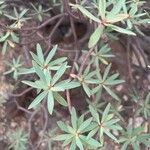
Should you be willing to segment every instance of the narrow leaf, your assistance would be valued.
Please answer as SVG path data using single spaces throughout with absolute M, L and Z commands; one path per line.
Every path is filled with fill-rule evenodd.
M 38 95 L 29 106 L 28 109 L 30 109 L 38 105 L 44 98 L 47 94 L 47 91 L 44 91 Z
M 102 25 L 101 27 L 97 27 L 95 31 L 94 31 L 90 37 L 89 44 L 88 42 L 88 47 L 91 48 L 95 46 L 101 37 L 103 33 L 104 28 Z

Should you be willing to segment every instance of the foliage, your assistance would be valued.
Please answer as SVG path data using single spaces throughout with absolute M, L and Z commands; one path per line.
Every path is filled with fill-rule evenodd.
M 20 55 L 17 59 L 16 61 L 15 58 L 13 58 L 12 63 L 6 62 L 7 66 L 11 67 L 10 68 L 8 71 L 4 72 L 4 76 L 5 75 L 12 73 L 13 73 L 13 77 L 16 81 L 18 78 L 20 68 L 21 70 L 22 64 L 20 63 L 20 59 L 21 57 Z
M 28 135 L 20 128 L 18 129 L 12 133 L 11 132 L 8 136 L 11 144 L 9 147 L 9 149 L 13 148 L 15 150 L 21 150 L 19 149 L 24 150 L 26 150 L 27 143 L 28 139 Z
M 50 114 L 52 114 L 54 106 L 54 100 L 57 100 L 57 102 L 64 106 L 67 106 L 67 104 L 65 100 L 59 93 L 68 89 L 72 89 L 77 87 L 81 85 L 80 84 L 76 82 L 69 80 L 71 79 L 62 80 L 59 82 L 58 82 L 62 76 L 65 72 L 67 68 L 67 62 L 65 62 L 57 68 L 57 70 L 53 77 L 52 78 L 52 73 L 50 72 L 49 67 L 53 64 L 58 64 L 63 61 L 62 60 L 61 58 L 57 59 L 51 63 L 49 63 L 51 59 L 55 53 L 56 49 L 56 47 L 53 48 L 48 55 L 48 56 L 44 62 L 44 58 L 42 54 L 41 48 L 37 44 L 38 48 L 38 51 L 37 51 L 39 58 L 35 55 L 32 52 L 31 54 L 34 59 L 32 62 L 33 67 L 35 72 L 38 76 L 41 79 L 34 81 L 36 82 L 26 81 L 21 81 L 24 83 L 34 88 L 38 89 L 38 92 L 39 94 L 33 101 L 30 105 L 29 108 L 30 109 L 36 106 L 45 98 L 47 98 L 47 108 Z M 42 65 L 45 68 L 41 68 Z M 46 68 L 45 66 L 46 64 Z M 64 59 L 63 60 L 64 62 Z
M 121 150 L 126 150 L 129 145 L 131 145 L 132 146 L 134 150 L 139 150 L 141 149 L 140 146 L 141 143 L 147 146 L 148 147 L 150 147 L 150 141 L 149 143 L 150 135 L 150 134 L 147 134 L 143 133 L 144 129 L 144 126 L 139 127 L 135 128 L 133 128 L 130 126 L 128 126 L 127 129 L 122 132 L 122 136 L 119 141 L 123 144 L 122 145 Z
M 70 150 L 75 150 L 77 146 L 80 150 L 84 150 L 84 146 L 86 148 L 92 149 L 100 147 L 102 145 L 97 141 L 95 140 L 91 137 L 86 138 L 86 133 L 89 132 L 89 131 L 91 127 L 90 125 L 93 119 L 92 117 L 89 118 L 84 121 L 84 115 L 81 115 L 78 119 L 76 112 L 74 108 L 73 108 L 71 112 L 71 125 L 73 126 L 67 125 L 64 122 L 60 121 L 57 123 L 59 127 L 62 131 L 66 133 L 67 134 L 62 134 L 55 137 L 54 140 L 60 141 L 64 141 L 63 146 L 70 144 Z
M 69 146 L 69 150 L 74 150 L 77 148 L 81 150 L 88 149 L 100 149 L 110 140 L 118 145 L 121 150 L 126 150 L 130 148 L 137 150 L 150 147 L 150 134 L 145 131 L 145 126 L 135 127 L 129 124 L 124 113 L 126 110 L 121 93 L 115 91 L 115 87 L 126 82 L 119 78 L 119 73 L 113 70 L 113 64 L 109 61 L 114 57 L 118 57 L 113 54 L 110 42 L 120 38 L 120 34 L 123 36 L 134 37 L 137 35 L 145 35 L 140 26 L 150 24 L 150 14 L 144 10 L 143 4 L 147 1 L 131 0 L 94 0 L 90 1 L 86 0 L 81 1 L 77 1 L 73 3 L 65 1 L 53 0 L 49 0 L 49 3 L 38 2 L 34 2 L 27 6 L 10 6 L 7 1 L 0 0 L 0 16 L 2 20 L 0 24 L 1 29 L 0 34 L 0 41 L 2 54 L 6 56 L 9 49 L 15 50 L 18 46 L 22 51 L 22 47 L 26 49 L 30 44 L 36 46 L 36 53 L 31 47 L 30 52 L 25 51 L 25 55 L 28 55 L 29 60 L 31 55 L 31 65 L 25 66 L 22 60 L 23 57 L 19 56 L 6 63 L 8 67 L 7 71 L 2 74 L 6 75 L 11 73 L 17 84 L 19 75 L 24 77 L 20 78 L 24 84 L 36 90 L 36 96 L 29 105 L 27 109 L 36 109 L 30 112 L 18 104 L 17 107 L 24 111 L 32 114 L 29 123 L 39 109 L 35 108 L 42 105 L 45 110 L 45 114 L 52 114 L 56 109 L 55 104 L 58 103 L 69 108 L 71 118 L 68 122 L 62 118 L 57 123 L 59 128 L 47 131 L 48 125 L 43 130 L 43 134 L 39 141 L 47 144 L 49 150 L 53 149 L 53 145 L 57 141 L 63 141 L 62 147 Z M 133 119 L 140 115 L 144 120 L 144 125 L 148 122 L 150 115 L 150 93 L 142 90 L 142 96 L 138 93 L 130 95 L 132 99 L 126 101 L 132 104 L 132 114 Z M 63 31 L 62 29 L 69 21 L 69 33 L 73 34 L 74 38 L 74 46 L 80 50 L 79 55 L 77 51 L 63 49 L 63 43 L 52 42 L 52 38 L 58 29 L 60 35 Z M 28 143 L 28 134 L 19 128 L 8 136 L 10 143 L 9 149 L 19 150 L 23 150 L 27 149 Z M 77 41 L 80 40 L 76 34 L 76 22 L 81 21 L 90 26 L 92 30 L 92 34 L 88 38 L 88 43 L 84 43 L 84 46 Z M 82 91 L 78 94 L 82 94 L 87 103 L 87 108 L 82 108 L 80 117 L 77 116 L 78 106 L 73 108 L 71 101 L 73 96 L 69 94 L 73 92 L 77 93 L 76 88 Z M 39 36 L 37 42 L 29 41 L 29 44 L 22 42 L 24 37 L 31 39 L 34 34 Z M 31 21 L 36 22 L 38 26 L 25 28 L 25 24 Z M 75 59 L 72 61 L 69 57 L 75 54 Z M 23 93 L 11 95 L 19 97 Z M 0 105 L 4 103 L 0 95 Z M 63 132 L 58 136 L 59 129 Z M 43 35 L 44 27 L 47 33 Z M 52 28 L 51 33 L 46 28 Z M 44 51 L 45 46 L 50 48 Z M 45 102 L 48 108 L 45 109 Z M 70 43 L 64 46 L 70 46 Z M 3 20 L 7 22 L 3 24 Z M 22 92 L 27 93 L 26 90 Z M 74 20 L 75 18 L 79 21 Z

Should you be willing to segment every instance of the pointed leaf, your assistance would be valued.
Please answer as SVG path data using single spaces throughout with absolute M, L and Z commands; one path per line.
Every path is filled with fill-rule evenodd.
M 88 42 L 88 47 L 91 48 L 95 46 L 101 37 L 103 33 L 104 28 L 102 25 L 101 27 L 97 27 L 95 31 L 94 31 L 90 37 L 89 44 Z
M 48 111 L 51 115 L 52 114 L 54 106 L 54 99 L 52 91 L 50 91 L 48 92 L 47 105 Z
M 30 109 L 38 105 L 44 98 L 45 96 L 46 98 L 47 92 L 48 91 L 44 91 L 38 95 L 29 106 L 28 109 Z

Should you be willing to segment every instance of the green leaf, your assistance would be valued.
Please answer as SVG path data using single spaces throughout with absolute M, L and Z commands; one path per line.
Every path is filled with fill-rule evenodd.
M 106 80 L 104 84 L 107 85 L 115 85 L 120 84 L 126 82 L 123 80 Z
M 45 64 L 48 64 L 54 56 L 56 52 L 57 48 L 57 45 L 55 45 L 51 51 L 49 53 L 45 61 Z
M 62 146 L 63 147 L 64 147 L 72 142 L 72 138 L 68 137 L 69 138 L 66 138 Z M 72 137 L 73 137 L 73 136 L 72 135 Z
M 78 87 L 81 85 L 79 84 L 81 83 L 72 81 L 70 82 L 65 82 L 63 83 L 62 81 L 60 82 L 56 84 L 55 83 L 55 87 L 59 87 L 65 90 L 69 89 L 73 89 Z M 66 81 L 67 81 L 67 80 L 66 79 Z
M 84 150 L 81 140 L 78 138 L 76 138 L 76 144 L 79 148 L 80 150 Z
M 52 139 L 56 141 L 62 141 L 66 139 L 67 138 L 72 138 L 72 134 L 61 134 L 63 135 L 59 135 L 53 138 Z
M 65 123 L 61 121 L 58 121 L 57 124 L 61 130 L 66 132 L 69 133 L 68 129 Z
M 2 48 L 2 55 L 4 55 L 5 54 L 7 49 L 8 43 L 9 42 L 5 41 Z
M 116 137 L 112 134 L 106 129 L 104 131 L 106 135 L 107 135 L 112 139 L 118 143 L 119 143 Z
M 39 67 L 35 61 L 32 61 L 32 63 L 37 75 L 41 78 L 40 79 L 46 83 L 45 75 L 44 74 L 40 67 Z
M 137 35 L 133 32 L 127 29 L 122 28 L 115 25 L 109 24 L 107 24 L 107 26 L 118 32 L 125 34 L 130 35 L 136 36 Z
M 35 62 L 41 66 L 43 66 L 42 62 L 41 61 L 37 56 L 38 55 L 36 55 L 32 52 L 30 52 L 31 55 Z
M 64 106 L 67 107 L 68 104 L 67 103 L 65 100 L 59 93 L 55 92 L 53 93 L 54 97 L 58 102 L 59 103 Z
M 81 135 L 80 138 L 85 142 L 91 146 L 94 146 L 96 148 L 100 147 L 101 145 L 99 142 L 92 138 L 89 138 L 89 139 L 85 136 Z
M 83 114 L 79 117 L 78 122 L 78 127 L 83 123 L 84 119 L 84 114 Z
M 36 83 L 34 82 L 24 80 L 24 81 L 21 82 L 25 84 L 26 84 L 34 88 L 42 89 L 40 88 L 42 87 L 38 87 Z
M 105 81 L 109 73 L 111 66 L 111 64 L 109 64 L 105 70 L 104 72 L 103 79 L 101 80 Z
M 91 48 L 95 46 L 101 37 L 103 33 L 104 27 L 102 26 L 98 26 L 100 27 L 97 27 L 95 31 L 94 31 L 90 37 L 89 44 L 88 42 L 88 47 Z
M 115 99 L 119 101 L 120 101 L 120 98 L 109 88 L 104 85 L 103 86 L 104 88 L 110 96 L 111 96 Z
M 48 94 L 47 105 L 48 111 L 51 115 L 52 114 L 54 106 L 54 99 L 52 91 L 49 91 Z
M 71 113 L 71 122 L 74 129 L 77 129 L 77 116 L 75 108 L 73 106 Z
M 75 139 L 73 139 L 71 145 L 70 146 L 70 150 L 76 150 L 76 143 Z
M 106 9 L 106 0 L 98 0 L 98 4 L 99 8 L 98 6 L 99 10 L 99 14 L 101 17 L 103 21 L 105 19 Z
M 11 32 L 6 32 L 6 34 L 4 36 L 0 37 L 0 42 L 3 42 L 9 37 L 10 33 Z
M 52 66 L 54 66 L 54 65 L 61 65 L 67 59 L 67 57 L 62 57 L 52 61 L 50 62 L 51 59 L 49 60 L 49 58 L 48 57 L 46 59 L 48 59 L 47 61 L 45 61 L 46 64 L 48 63 L 48 65 L 51 68 Z M 60 67 L 60 66 L 57 66 L 57 67 Z M 50 57 L 51 55 L 49 57 Z M 50 63 L 49 62 L 50 62 Z
M 45 72 L 45 78 L 48 86 L 49 86 L 51 82 L 51 77 L 52 79 L 51 74 L 49 71 L 50 70 L 45 70 L 44 74 Z
M 111 105 L 112 104 L 108 103 L 102 115 L 101 123 L 103 123 L 106 119 L 108 115 Z
M 91 95 L 91 91 L 87 85 L 86 83 L 82 83 L 83 88 L 85 92 L 88 96 L 89 98 Z
M 121 10 L 121 9 L 125 3 L 125 0 L 118 0 L 114 5 L 112 10 L 109 12 L 114 15 L 119 13 Z
M 79 9 L 82 13 L 90 19 L 94 21 L 99 23 L 101 21 L 97 18 L 87 10 L 82 6 L 77 4 L 75 5 L 74 6 Z
M 88 119 L 81 124 L 78 129 L 78 132 L 81 132 L 82 134 L 82 132 L 85 128 L 89 126 L 93 118 L 90 118 Z
M 44 98 L 45 96 L 46 98 L 47 93 L 48 95 L 47 91 L 44 91 L 38 95 L 29 106 L 28 109 L 30 109 L 34 107 L 40 103 Z
M 17 43 L 19 42 L 19 39 L 14 32 L 11 32 L 11 36 L 13 41 Z
M 130 143 L 130 141 L 127 141 L 122 145 L 121 150 L 127 150 L 127 148 Z
M 99 127 L 96 128 L 90 131 L 87 137 L 87 139 L 91 138 L 92 137 L 98 132 L 99 128 Z
M 67 63 L 68 62 L 64 63 L 60 66 L 60 68 L 59 69 L 53 77 L 52 81 L 52 85 L 54 85 L 61 77 L 64 73 L 66 69 Z
M 93 117 L 94 119 L 95 117 L 95 119 L 98 123 L 99 125 L 100 123 L 99 115 L 94 108 L 90 105 L 89 104 L 89 109 Z
M 19 14 L 19 18 L 21 18 L 25 15 L 28 10 L 29 9 L 23 9 L 23 11 Z
M 126 19 L 130 16 L 127 14 L 120 14 L 114 15 L 110 14 L 109 17 L 108 15 L 106 19 L 108 23 L 109 22 L 111 24 L 118 23 L 116 22 L 123 21 L 125 19 Z
M 39 58 L 41 63 L 43 64 L 44 62 L 44 56 L 42 50 L 42 49 L 39 43 L 36 45 L 37 54 L 38 58 Z

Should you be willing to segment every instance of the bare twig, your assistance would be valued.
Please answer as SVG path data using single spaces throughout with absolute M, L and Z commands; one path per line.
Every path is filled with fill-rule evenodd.
M 7 94 L 12 97 L 20 97 L 27 93 L 33 89 L 31 86 L 30 88 L 28 88 L 22 92 L 18 94 L 11 93 Z
M 94 47 L 90 48 L 87 54 L 83 60 L 80 68 L 78 76 L 80 76 L 81 75 L 85 65 L 87 61 L 94 49 Z

